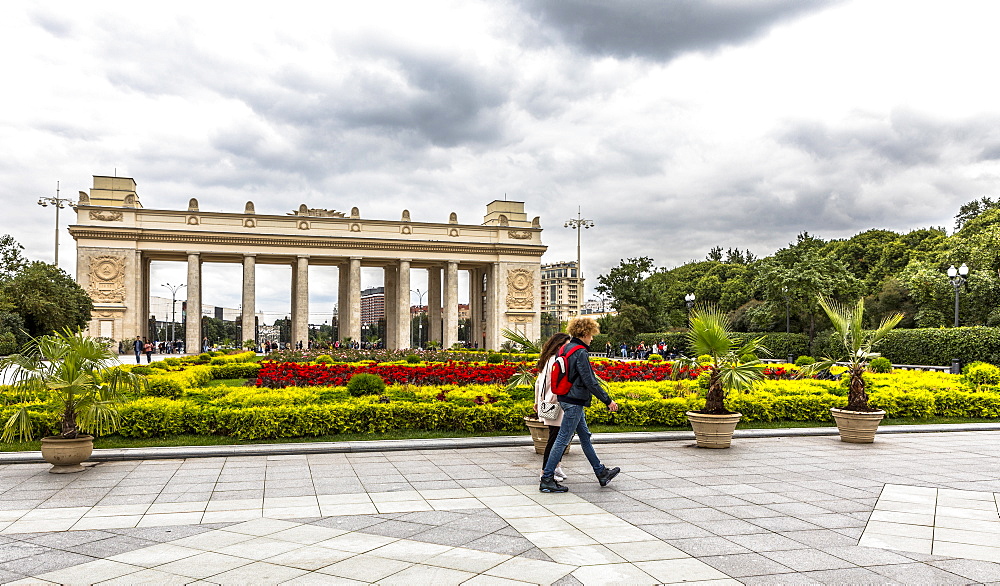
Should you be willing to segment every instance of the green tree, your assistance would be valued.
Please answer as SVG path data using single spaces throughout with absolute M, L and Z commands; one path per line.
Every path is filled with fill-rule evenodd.
M 28 334 L 34 337 L 68 329 L 75 330 L 85 327 L 90 319 L 93 306 L 90 296 L 66 273 L 60 269 L 47 263 L 36 261 L 22 267 L 11 279 L 0 283 L 0 308 L 9 307 L 23 319 L 24 326 Z
M 970 223 L 986 211 L 1000 209 L 1000 200 L 995 201 L 989 197 L 983 197 L 983 198 L 969 202 L 961 206 L 959 212 L 955 217 L 955 228 L 956 232 L 962 230 Z
M 817 322 L 824 316 L 818 301 L 819 295 L 824 294 L 836 298 L 842 298 L 858 294 L 861 287 L 859 282 L 843 263 L 832 255 L 824 254 L 824 242 L 804 232 L 798 236 L 796 243 L 778 251 L 772 256 L 761 261 L 755 265 L 756 270 L 755 289 L 761 293 L 764 301 L 769 302 L 771 314 L 784 316 L 786 302 L 805 326 L 811 344 L 817 330 Z
M 595 288 L 598 292 L 611 297 L 611 305 L 615 310 L 619 310 L 626 305 L 634 305 L 651 309 L 655 306 L 656 296 L 646 278 L 654 271 L 653 259 L 647 257 L 623 259 L 618 266 L 611 269 L 607 275 L 600 275 L 598 279 L 599 285 Z
M 10 236 L 5 234 L 0 237 L 0 283 L 9 280 L 26 265 L 28 264 L 22 253 L 23 247 Z
M 954 291 L 948 280 L 946 273 L 937 266 L 925 261 L 911 261 L 899 275 L 899 281 L 905 286 L 917 309 L 913 319 L 917 327 L 941 327 L 951 323 L 950 317 Z

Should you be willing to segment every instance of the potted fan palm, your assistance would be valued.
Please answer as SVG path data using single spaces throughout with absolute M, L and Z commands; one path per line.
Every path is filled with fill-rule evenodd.
M 819 296 L 819 304 L 831 321 L 844 353 L 839 359 L 829 357 L 808 366 L 807 372 L 815 373 L 829 368 L 838 362 L 846 363 L 849 388 L 847 405 L 843 408 L 832 408 L 831 412 L 837 424 L 842 441 L 853 443 L 872 443 L 879 424 L 885 415 L 885 411 L 870 407 L 863 376 L 871 360 L 880 356 L 872 350 L 904 317 L 901 312 L 886 316 L 875 330 L 865 330 L 863 326 L 864 300 L 860 299 L 853 307 Z
M 695 433 L 697 446 L 707 448 L 730 448 L 733 433 L 742 415 L 727 409 L 725 403 L 727 392 L 734 390 L 747 390 L 763 378 L 762 372 L 763 364 L 758 360 L 741 361 L 741 357 L 769 352 L 763 345 L 763 337 L 754 338 L 740 345 L 733 335 L 730 322 L 726 314 L 714 306 L 707 306 L 692 311 L 689 326 L 688 337 L 691 350 L 697 355 L 708 355 L 712 359 L 706 366 L 709 378 L 705 407 L 699 411 L 690 411 L 686 414 Z
M 21 353 L 12 355 L 0 360 L 0 370 L 11 369 L 11 387 L 27 401 L 33 398 L 49 398 L 57 405 L 60 419 L 60 434 L 42 439 L 41 451 L 43 458 L 53 465 L 51 473 L 69 473 L 83 471 L 81 463 L 91 456 L 93 448 L 93 435 L 113 432 L 121 423 L 117 407 L 125 398 L 127 392 L 138 392 L 146 387 L 144 378 L 113 366 L 119 365 L 117 356 L 101 341 L 78 332 L 65 331 L 33 338 Z M 3 441 L 29 441 L 35 433 L 27 406 L 22 406 L 5 422 L 2 437 Z

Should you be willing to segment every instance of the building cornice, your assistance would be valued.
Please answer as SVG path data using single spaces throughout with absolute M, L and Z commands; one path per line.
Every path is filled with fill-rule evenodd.
M 68 230 L 75 239 L 108 240 L 159 243 L 170 243 L 274 248 L 279 247 L 377 250 L 396 252 L 439 252 L 459 254 L 494 254 L 542 257 L 547 247 L 542 245 L 503 243 L 449 242 L 450 241 L 358 238 L 333 236 L 234 233 L 199 231 L 161 230 L 139 228 L 71 225 Z

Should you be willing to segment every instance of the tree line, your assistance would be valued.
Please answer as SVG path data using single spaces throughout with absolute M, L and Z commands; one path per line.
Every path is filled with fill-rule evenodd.
M 846 239 L 825 240 L 803 231 L 791 244 L 764 258 L 756 258 L 749 250 L 713 248 L 704 260 L 692 261 L 673 268 L 656 267 L 650 257 L 628 258 L 598 278 L 597 292 L 609 297 L 617 315 L 604 318 L 601 328 L 618 342 L 631 340 L 638 333 L 667 331 L 685 327 L 688 313 L 684 295 L 694 293 L 697 303 L 710 303 L 727 312 L 736 331 L 775 332 L 787 330 L 812 337 L 831 326 L 817 300 L 819 293 L 844 302 L 864 297 L 866 326 L 876 326 L 887 314 L 903 312 L 902 328 L 952 326 L 955 291 L 946 273 L 948 266 L 966 264 L 971 271 L 961 289 L 960 325 L 1000 326 L 1000 201 L 985 197 L 961 206 L 951 235 L 944 227 L 922 228 L 903 233 L 880 229 L 866 230 Z

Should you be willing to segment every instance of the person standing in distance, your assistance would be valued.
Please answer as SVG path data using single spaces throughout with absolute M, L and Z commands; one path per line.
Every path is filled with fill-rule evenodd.
M 596 397 L 608 406 L 609 411 L 616 412 L 619 406 L 608 396 L 597 380 L 589 361 L 589 346 L 600 329 L 598 323 L 591 317 L 574 317 L 568 324 L 567 333 L 572 337 L 559 354 L 565 355 L 575 346 L 583 346 L 570 355 L 567 362 L 568 379 L 572 386 L 567 394 L 557 396 L 563 411 L 563 420 L 558 434 L 544 467 L 539 489 L 542 493 L 567 492 L 568 488 L 559 484 L 554 477 L 555 470 L 574 434 L 579 435 L 582 450 L 588 459 L 601 486 L 606 486 L 620 471 L 619 467 L 608 468 L 601 463 L 590 440 L 591 436 L 585 417 L 584 409 L 591 404 L 592 397 Z
M 133 343 L 133 348 L 137 364 L 141 364 L 141 354 L 144 349 L 144 344 L 140 337 L 141 336 L 136 336 L 135 340 Z

